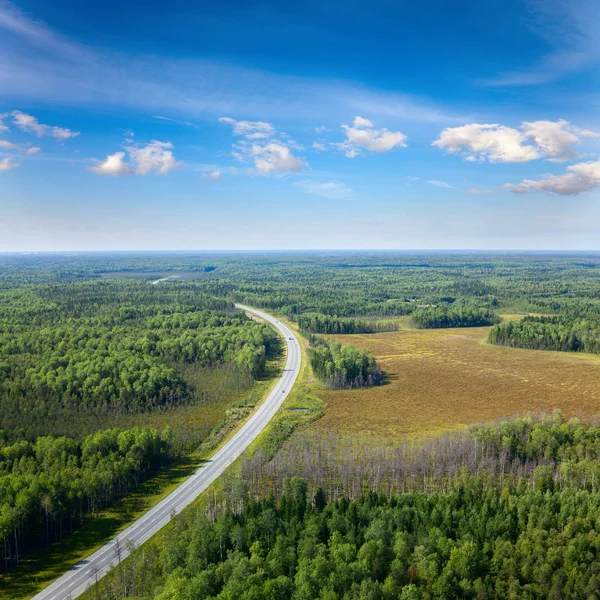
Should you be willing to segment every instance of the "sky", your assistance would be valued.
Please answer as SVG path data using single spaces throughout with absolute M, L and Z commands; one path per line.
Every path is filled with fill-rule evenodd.
M 312 1 L 108 1 L 97 3 L 63 0 L 0 1 L 0 252 L 92 250 L 390 249 L 600 249 L 600 15 L 596 0 L 530 0 Z

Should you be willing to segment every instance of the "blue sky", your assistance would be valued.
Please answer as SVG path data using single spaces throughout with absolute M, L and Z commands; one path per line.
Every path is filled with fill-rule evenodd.
M 0 251 L 121 249 L 418 248 L 598 249 L 600 236 L 600 38 L 596 35 L 600 21 L 596 0 L 514 0 L 396 2 L 389 0 L 362 2 L 122 2 L 84 3 L 67 0 L 0 2 Z

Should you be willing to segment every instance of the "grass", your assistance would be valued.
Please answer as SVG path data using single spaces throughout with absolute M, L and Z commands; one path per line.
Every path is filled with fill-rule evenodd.
M 11 573 L 0 577 L 0 598 L 8 600 L 25 600 L 32 597 L 78 562 L 98 549 L 164 498 L 196 470 L 213 451 L 241 426 L 243 420 L 260 401 L 265 398 L 280 373 L 285 358 L 280 355 L 269 360 L 265 376 L 254 384 L 250 389 L 234 398 L 208 406 L 185 406 L 171 411 L 147 414 L 143 418 L 143 426 L 161 428 L 169 425 L 174 429 L 180 424 L 188 429 L 195 426 L 202 428 L 209 435 L 205 443 L 195 452 L 182 457 L 147 480 L 133 493 L 128 495 L 87 521 L 63 542 L 54 544 L 36 553 L 29 554 L 23 558 L 19 567 Z
M 558 408 L 567 416 L 589 418 L 599 413 L 600 401 L 600 357 L 590 355 L 523 350 L 490 345 L 486 343 L 489 327 L 428 330 L 405 330 L 387 333 L 335 336 L 329 336 L 339 341 L 371 350 L 389 379 L 386 385 L 370 389 L 337 391 L 320 389 L 317 394 L 326 404 L 325 416 L 311 427 L 340 434 L 386 437 L 430 435 L 474 423 L 519 415 L 549 411 Z

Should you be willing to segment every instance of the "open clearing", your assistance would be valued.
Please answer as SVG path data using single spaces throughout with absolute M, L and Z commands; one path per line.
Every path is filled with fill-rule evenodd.
M 340 342 L 370 349 L 390 379 L 386 385 L 374 388 L 347 391 L 319 390 L 318 395 L 327 403 L 326 416 L 312 426 L 339 434 L 385 436 L 432 434 L 447 429 L 500 418 L 561 409 L 566 416 L 589 418 L 600 414 L 600 356 L 515 349 L 485 344 L 490 327 L 471 328 L 427 330 L 405 330 L 388 333 L 328 336 Z

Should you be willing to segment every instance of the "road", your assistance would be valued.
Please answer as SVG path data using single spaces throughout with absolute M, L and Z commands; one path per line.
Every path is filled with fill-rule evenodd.
M 284 371 L 267 398 L 231 439 L 225 444 L 202 466 L 179 487 L 116 537 L 86 559 L 78 563 L 72 568 L 33 598 L 33 600 L 70 600 L 78 597 L 99 579 L 107 573 L 112 566 L 129 555 L 132 547 L 138 547 L 150 538 L 170 521 L 173 514 L 177 514 L 192 502 L 233 463 L 260 433 L 279 409 L 293 385 L 299 373 L 301 361 L 301 353 L 299 343 L 295 335 L 290 329 L 270 315 L 243 305 L 235 306 L 260 317 L 274 325 L 285 338 L 287 345 L 287 358 Z

